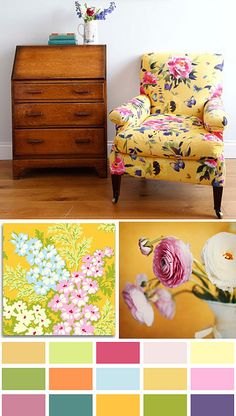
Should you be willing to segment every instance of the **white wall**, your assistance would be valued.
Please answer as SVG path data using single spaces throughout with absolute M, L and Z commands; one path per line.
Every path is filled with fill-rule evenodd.
M 143 52 L 160 51 L 174 51 L 199 52 L 203 51 L 222 52 L 225 57 L 225 72 L 224 90 L 225 106 L 229 116 L 229 126 L 225 134 L 226 148 L 226 153 L 229 157 L 236 156 L 236 107 L 235 103 L 236 91 L 235 73 L 236 65 L 234 0 L 116 0 L 117 7 L 114 13 L 104 22 L 99 22 L 99 43 L 106 43 L 108 47 L 108 106 L 109 110 L 138 93 L 138 76 L 140 61 L 140 56 Z M 46 44 L 49 33 L 53 31 L 75 31 L 79 22 L 74 12 L 74 0 L 10 0 L 0 0 L 1 11 L 0 20 L 1 33 L 0 42 L 0 159 L 11 158 L 11 115 L 10 92 L 10 80 L 15 44 Z M 91 0 L 91 5 L 108 6 L 109 0 Z M 109 123 L 108 137 L 111 142 L 113 135 L 113 126 Z

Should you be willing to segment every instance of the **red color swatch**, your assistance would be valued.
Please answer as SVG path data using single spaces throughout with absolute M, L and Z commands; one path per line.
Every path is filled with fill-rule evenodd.
M 140 346 L 139 342 L 96 342 L 96 362 L 99 364 L 136 364 L 140 363 Z

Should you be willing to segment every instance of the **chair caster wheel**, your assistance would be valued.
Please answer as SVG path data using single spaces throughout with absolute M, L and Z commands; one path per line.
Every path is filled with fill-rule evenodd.
M 115 204 L 118 202 L 119 197 L 119 193 L 117 191 L 114 195 L 113 200 L 112 198 L 112 203 Z
M 222 211 L 220 211 L 216 210 L 215 213 L 216 211 L 216 215 L 219 219 L 223 219 L 223 215 Z

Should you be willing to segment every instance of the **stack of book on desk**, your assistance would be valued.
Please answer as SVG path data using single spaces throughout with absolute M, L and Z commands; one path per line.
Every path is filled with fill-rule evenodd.
M 49 36 L 48 45 L 76 45 L 77 43 L 76 36 L 75 38 L 75 33 L 51 33 Z

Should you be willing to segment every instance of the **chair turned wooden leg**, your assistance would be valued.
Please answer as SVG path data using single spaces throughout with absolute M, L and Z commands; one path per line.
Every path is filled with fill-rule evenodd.
M 221 204 L 223 192 L 223 187 L 217 187 L 213 186 L 214 205 L 214 207 L 216 214 L 219 219 L 221 219 L 223 218 L 223 214 L 221 210 Z
M 120 193 L 121 179 L 121 175 L 112 174 L 111 177 L 112 181 L 113 195 L 112 203 L 115 204 L 118 202 L 119 197 Z

